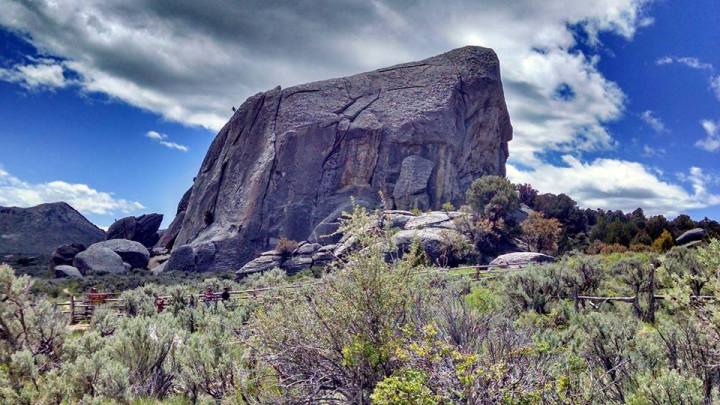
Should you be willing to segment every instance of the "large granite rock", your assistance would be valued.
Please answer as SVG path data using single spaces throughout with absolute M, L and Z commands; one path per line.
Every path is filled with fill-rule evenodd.
M 153 247 L 157 243 L 160 238 L 158 231 L 163 219 L 163 214 L 147 214 L 136 217 L 129 217 L 123 218 L 113 223 L 109 228 L 107 234 L 107 240 L 118 239 L 125 239 L 138 242 L 149 248 Z
M 91 245 L 88 250 L 100 249 L 105 248 L 110 250 L 119 255 L 123 262 L 127 263 L 133 268 L 146 268 L 149 262 L 150 254 L 148 250 L 139 242 L 123 239 L 112 239 Z
M 353 196 L 360 203 L 376 206 L 380 204 L 379 191 L 386 197 L 387 209 L 408 209 L 415 205 L 437 209 L 447 201 L 459 206 L 471 181 L 483 175 L 504 174 L 512 128 L 504 99 L 497 56 L 490 48 L 464 47 L 418 62 L 407 63 L 353 76 L 306 84 L 284 89 L 279 87 L 251 97 L 241 106 L 213 141 L 195 180 L 179 233 L 174 243 L 173 254 L 188 254 L 185 245 L 214 244 L 214 255 L 207 270 L 236 270 L 263 251 L 270 249 L 279 237 L 307 241 L 314 232 L 317 240 L 324 235 L 315 227 L 324 222 L 330 230 L 339 207 L 347 205 Z M 173 259 L 167 263 L 167 270 L 172 270 Z
M 555 258 L 544 254 L 531 252 L 518 252 L 514 253 L 510 253 L 499 256 L 489 263 L 489 267 L 522 267 L 536 263 L 555 262 Z
M 62 202 L 37 205 L 31 208 L 0 207 L 0 254 L 11 254 L 50 255 L 58 246 L 76 243 L 86 246 L 105 239 L 105 232 L 94 225 L 69 205 Z
M 463 244 L 467 245 L 469 242 L 466 237 L 456 230 L 440 228 L 425 228 L 421 229 L 410 229 L 402 230 L 393 235 L 393 241 L 401 253 L 409 251 L 413 243 L 418 243 L 432 263 L 441 266 L 455 266 L 465 259 L 465 253 L 460 248 Z
M 701 228 L 695 228 L 685 232 L 677 238 L 676 243 L 678 245 L 685 245 L 692 242 L 700 241 L 704 239 L 706 235 L 706 231 Z
M 56 266 L 65 265 L 72 265 L 75 256 L 86 249 L 85 245 L 78 243 L 72 243 L 59 246 L 51 254 L 49 267 L 52 271 Z
M 82 252 L 75 256 L 73 264 L 83 275 L 100 274 L 110 273 L 115 274 L 119 274 L 126 273 L 129 269 L 124 263 L 120 256 L 108 248 L 102 247 L 98 247 L 93 249 L 89 249 Z
M 157 244 L 157 246 L 163 247 L 171 250 L 181 229 L 185 214 L 190 198 L 192 191 L 192 187 L 185 192 L 178 205 L 175 218 L 161 236 Z

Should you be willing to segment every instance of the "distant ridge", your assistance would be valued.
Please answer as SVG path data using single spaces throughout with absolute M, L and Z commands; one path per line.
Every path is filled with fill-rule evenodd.
M 0 254 L 49 254 L 59 245 L 71 243 L 80 243 L 88 245 L 105 239 L 105 232 L 93 224 L 75 209 L 65 202 L 43 204 L 29 208 L 7 207 L 0 207 Z

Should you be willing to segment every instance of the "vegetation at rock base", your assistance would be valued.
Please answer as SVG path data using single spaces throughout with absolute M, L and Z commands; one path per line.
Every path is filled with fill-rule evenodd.
M 545 253 L 551 255 L 556 254 L 558 247 L 558 242 L 562 231 L 562 227 L 560 223 L 557 219 L 553 218 L 546 219 L 542 213 L 535 212 L 530 214 L 528 218 L 521 225 L 523 237 L 528 246 L 532 251 Z
M 278 270 L 238 282 L 216 279 L 172 285 L 149 284 L 124 292 L 122 309 L 97 308 L 86 332 L 71 332 L 65 316 L 44 296 L 32 293 L 32 278 L 15 275 L 7 265 L 0 268 L 0 403 L 26 404 L 95 403 L 375 403 L 379 404 L 504 403 L 614 403 L 621 404 L 712 403 L 720 400 L 717 381 L 720 347 L 718 272 L 720 265 L 720 241 L 694 249 L 676 247 L 663 254 L 656 251 L 564 256 L 559 262 L 503 272 L 476 283 L 460 274 L 426 267 L 410 253 L 395 261 L 384 260 L 391 244 L 391 230 L 375 227 L 376 215 L 356 208 L 343 224 L 344 230 L 361 229 L 358 249 L 326 272 L 320 280 L 291 280 Z M 216 290 L 279 287 L 249 300 L 206 303 L 187 299 L 209 284 Z M 160 314 L 154 304 L 156 294 L 171 297 Z M 626 302 L 591 298 L 602 297 L 632 297 Z

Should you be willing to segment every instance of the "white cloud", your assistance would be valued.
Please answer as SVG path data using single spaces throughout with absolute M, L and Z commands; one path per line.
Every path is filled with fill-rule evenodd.
M 79 211 L 84 214 L 92 214 L 107 215 L 115 213 L 128 213 L 137 212 L 145 207 L 138 202 L 115 198 L 111 193 L 96 190 L 84 184 L 72 183 L 61 181 L 53 181 L 45 183 L 29 183 L 11 175 L 6 171 L 0 169 L 0 206 L 8 206 L 29 207 L 44 203 L 64 201 Z
M 682 64 L 693 69 L 702 70 L 713 70 L 713 65 L 709 63 L 701 62 L 698 58 L 694 57 L 675 57 L 665 56 L 656 60 L 656 64 L 661 65 L 665 65 L 669 64 L 676 63 Z
M 64 75 L 64 69 L 62 65 L 50 59 L 42 59 L 32 64 L 18 64 L 9 69 L 0 68 L 0 80 L 17 83 L 26 88 L 31 90 L 40 89 L 46 89 L 50 90 L 65 87 L 70 84 Z
M 710 86 L 714 93 L 717 99 L 720 100 L 720 75 L 715 75 L 717 76 L 712 76 L 710 79 Z
M 693 191 L 689 192 L 680 185 L 661 180 L 652 172 L 639 163 L 614 159 L 597 159 L 591 162 L 584 163 L 574 157 L 567 155 L 562 158 L 566 166 L 562 167 L 544 164 L 527 171 L 521 170 L 511 165 L 508 166 L 508 178 L 515 183 L 531 183 L 541 192 L 566 193 L 584 207 L 611 209 L 620 209 L 624 211 L 630 211 L 640 207 L 652 214 L 674 215 L 689 210 L 720 204 L 720 195 L 711 194 L 707 188 L 708 178 L 700 168 L 692 167 L 685 179 L 692 187 Z
M 660 133 L 668 131 L 660 118 L 656 116 L 654 112 L 650 110 L 645 110 L 640 116 L 642 120 L 656 132 Z
M 622 116 L 625 98 L 618 86 L 604 77 L 597 69 L 598 57 L 578 51 L 574 28 L 585 29 L 591 45 L 597 44 L 600 32 L 609 32 L 631 39 L 638 28 L 653 22 L 642 10 L 649 0 L 521 1 L 490 0 L 486 1 L 452 0 L 441 2 L 419 1 L 407 6 L 387 1 L 350 0 L 343 2 L 321 0 L 317 7 L 305 7 L 300 2 L 224 1 L 209 4 L 183 1 L 166 3 L 143 0 L 72 0 L 59 3 L 45 0 L 31 3 L 9 2 L 0 15 L 0 24 L 23 33 L 44 53 L 65 58 L 65 66 L 79 76 L 78 84 L 84 91 L 101 92 L 176 121 L 219 129 L 231 114 L 230 108 L 257 91 L 349 74 L 397 63 L 425 58 L 466 44 L 494 47 L 500 58 L 507 102 L 515 130 L 512 155 L 528 163 L 539 163 L 537 155 L 547 150 L 572 151 L 599 151 L 616 145 L 604 124 Z M 558 88 L 570 89 L 572 98 L 557 97 Z
M 643 156 L 648 157 L 656 157 L 663 156 L 666 154 L 666 150 L 663 148 L 656 148 L 649 145 L 644 145 L 643 148 Z
M 494 48 L 500 59 L 505 94 L 515 136 L 510 148 L 513 161 L 531 169 L 523 173 L 510 166 L 509 171 L 548 191 L 565 186 L 555 179 L 568 178 L 579 199 L 587 203 L 619 204 L 608 208 L 627 208 L 638 204 L 637 198 L 617 196 L 592 198 L 592 190 L 602 190 L 604 174 L 596 168 L 613 163 L 636 174 L 658 193 L 648 200 L 651 207 L 674 210 L 703 205 L 680 186 L 663 182 L 638 163 L 601 159 L 589 163 L 573 160 L 578 176 L 566 167 L 556 167 L 543 161 L 543 153 L 552 151 L 580 156 L 584 153 L 613 149 L 617 143 L 605 125 L 623 116 L 626 98 L 621 89 L 598 70 L 599 56 L 594 54 L 600 33 L 611 33 L 630 40 L 638 29 L 653 23 L 643 10 L 652 0 L 591 0 L 570 2 L 563 0 L 485 0 L 414 1 L 410 4 L 376 0 L 318 0 L 313 8 L 298 2 L 269 2 L 261 0 L 202 2 L 158 2 L 146 0 L 68 0 L 60 3 L 40 0 L 33 2 L 8 2 L 0 15 L 0 24 L 22 34 L 44 54 L 63 58 L 63 66 L 78 77 L 76 83 L 83 91 L 103 93 L 171 120 L 217 130 L 228 120 L 232 107 L 258 91 L 351 74 L 408 61 L 422 59 L 464 45 L 480 45 Z M 658 63 L 679 63 L 704 69 L 704 63 L 686 58 L 662 58 Z M 182 149 L 158 132 L 145 135 L 169 148 Z M 577 28 L 586 31 L 590 51 L 578 49 Z
M 168 136 L 166 134 L 162 134 L 152 130 L 145 134 L 146 137 L 153 140 L 161 145 L 171 149 L 175 149 L 184 152 L 190 151 L 187 146 L 183 145 L 170 141 Z
M 706 119 L 701 121 L 701 125 L 706 133 L 706 137 L 698 141 L 694 144 L 699 148 L 703 149 L 710 152 L 714 152 L 720 150 L 720 122 Z

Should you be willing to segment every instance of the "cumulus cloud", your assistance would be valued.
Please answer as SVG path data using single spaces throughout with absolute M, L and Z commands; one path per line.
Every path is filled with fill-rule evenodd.
M 227 120 L 233 107 L 257 91 L 346 75 L 431 56 L 457 47 L 474 44 L 494 48 L 500 59 L 505 94 L 514 129 L 510 159 L 529 170 L 522 172 L 511 166 L 509 172 L 548 191 L 578 192 L 581 202 L 616 208 L 633 208 L 646 202 L 649 208 L 676 210 L 704 205 L 679 185 L 662 182 L 649 170 L 634 162 L 602 160 L 585 163 L 576 157 L 566 166 L 553 166 L 542 159 L 547 151 L 577 156 L 611 149 L 618 145 L 606 125 L 624 115 L 626 98 L 622 90 L 599 71 L 596 50 L 601 33 L 611 33 L 631 41 L 637 30 L 653 22 L 643 11 L 650 0 L 610 0 L 564 1 L 451 0 L 440 2 L 413 0 L 401 3 L 381 0 L 319 0 L 310 5 L 305 2 L 270 2 L 262 0 L 201 2 L 186 0 L 159 2 L 147 0 L 67 0 L 62 3 L 40 0 L 33 2 L 8 2 L 0 15 L 0 24 L 22 35 L 43 54 L 62 58 L 64 68 L 72 72 L 81 91 L 99 92 L 179 122 L 218 130 Z M 618 177 L 622 180 L 636 176 L 637 188 L 650 181 L 646 194 L 611 195 L 593 194 L 592 190 L 603 191 L 604 175 L 598 168 L 612 163 L 631 170 Z M 686 57 L 662 60 L 704 69 L 704 62 Z M 145 134 L 156 142 L 171 142 L 162 133 Z M 556 179 L 569 178 L 573 188 Z M 583 39 L 589 47 L 577 47 Z
M 464 45 L 492 46 L 499 54 L 509 109 L 515 129 L 513 157 L 538 163 L 537 155 L 545 150 L 594 151 L 610 148 L 616 143 L 603 124 L 621 117 L 625 99 L 621 90 L 597 70 L 598 57 L 577 50 L 578 38 L 588 38 L 589 45 L 597 45 L 600 32 L 611 32 L 630 40 L 638 28 L 653 22 L 642 12 L 647 0 L 531 1 L 490 1 L 451 0 L 446 2 L 412 1 L 402 4 L 378 0 L 318 1 L 311 7 L 302 2 L 222 1 L 207 3 L 191 1 L 158 2 L 147 0 L 70 0 L 60 3 L 49 1 L 7 3 L 0 17 L 1 24 L 23 35 L 43 53 L 63 57 L 67 68 L 79 76 L 78 85 L 86 91 L 101 92 L 176 121 L 219 129 L 229 117 L 232 107 L 257 91 L 348 74 L 427 57 Z M 558 89 L 564 89 L 573 97 L 557 97 Z M 580 29 L 587 35 L 575 35 Z
M 660 179 L 657 174 L 638 163 L 622 160 L 601 158 L 585 163 L 572 156 L 566 155 L 561 158 L 566 166 L 556 166 L 548 164 L 542 164 L 530 170 L 521 170 L 512 165 L 508 165 L 508 176 L 511 181 L 518 183 L 530 182 L 541 191 L 551 190 L 557 193 L 565 193 L 571 196 L 583 207 L 630 211 L 640 207 L 653 214 L 674 215 L 690 209 L 697 209 L 720 204 L 720 196 L 708 191 L 709 176 L 705 175 L 701 168 L 693 167 L 682 179 L 691 185 L 692 192 L 677 184 Z
M 68 86 L 71 83 L 66 78 L 64 74 L 64 69 L 62 65 L 50 59 L 40 59 L 34 63 L 26 64 L 18 64 L 8 69 L 4 68 L 0 68 L 0 80 L 2 80 L 16 83 L 30 90 L 43 89 L 51 90 Z
M 706 134 L 704 138 L 696 142 L 697 147 L 710 152 L 714 152 L 720 150 L 720 122 L 706 119 L 701 121 L 700 123 L 704 130 Z
M 171 149 L 180 150 L 178 151 L 186 152 L 190 150 L 187 146 L 170 141 L 168 136 L 166 134 L 162 134 L 158 132 L 151 130 L 146 133 L 145 136 L 161 145 Z
M 656 60 L 656 64 L 661 65 L 666 65 L 674 63 L 682 64 L 693 69 L 702 70 L 713 70 L 713 65 L 709 63 L 703 62 L 695 57 L 677 57 L 665 56 Z
M 116 198 L 110 193 L 96 190 L 84 184 L 72 183 L 61 181 L 53 181 L 45 183 L 30 183 L 13 176 L 0 168 L 0 206 L 8 206 L 29 207 L 44 203 L 65 201 L 83 214 L 97 214 L 102 215 L 118 213 L 130 213 L 138 211 L 145 207 L 139 202 Z
M 643 121 L 651 128 L 656 132 L 660 133 L 668 131 L 667 130 L 663 122 L 660 118 L 656 116 L 654 112 L 650 110 L 645 110 L 640 116 Z

